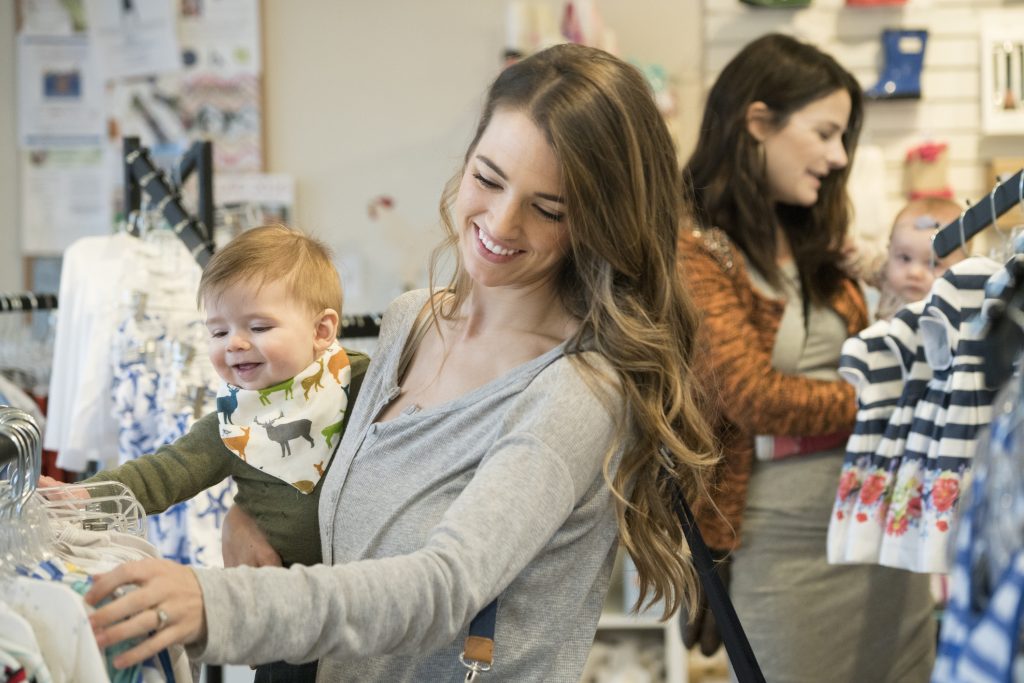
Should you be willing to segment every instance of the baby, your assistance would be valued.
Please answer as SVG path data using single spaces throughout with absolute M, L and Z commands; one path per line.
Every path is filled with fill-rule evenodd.
M 960 206 L 951 200 L 942 198 L 923 198 L 910 201 L 898 212 L 891 230 L 887 258 L 880 272 L 873 277 L 867 277 L 868 284 L 877 284 L 881 293 L 876 319 L 888 319 L 905 304 L 926 298 L 935 279 L 941 276 L 949 266 L 965 258 L 964 252 L 960 249 L 941 259 L 937 259 L 932 249 L 932 239 L 937 229 L 957 220 L 962 210 Z
M 282 226 L 265 226 L 244 232 L 211 258 L 202 275 L 197 296 L 209 331 L 209 357 L 223 383 L 217 399 L 217 411 L 198 420 L 187 435 L 153 453 L 98 474 L 85 482 L 117 481 L 130 488 L 148 514 L 159 513 L 232 475 L 239 489 L 234 501 L 253 518 L 284 564 L 314 565 L 322 561 L 317 511 L 320 486 L 344 431 L 350 403 L 355 397 L 369 361 L 366 356 L 342 349 L 337 340 L 342 302 L 341 284 L 329 250 L 322 242 Z M 42 476 L 40 487 L 58 486 L 61 482 Z M 84 489 L 68 489 L 74 497 L 89 498 Z M 280 662 L 268 665 L 278 674 L 288 665 Z

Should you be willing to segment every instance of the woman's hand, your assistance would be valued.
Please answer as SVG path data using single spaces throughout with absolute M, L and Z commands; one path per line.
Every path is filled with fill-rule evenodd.
M 699 644 L 701 653 L 708 657 L 713 656 L 723 642 L 713 613 L 707 600 L 707 592 L 702 586 L 699 592 L 699 602 L 694 619 L 685 624 L 683 631 L 684 645 L 689 651 L 695 644 Z M 731 562 L 730 555 L 722 551 L 711 549 L 712 556 L 715 561 L 714 567 L 727 591 L 728 590 L 731 576 Z
M 282 566 L 281 558 L 268 542 L 262 532 L 251 517 L 237 506 L 232 506 L 225 517 L 222 529 L 222 551 L 225 567 L 246 566 L 260 567 L 265 566 Z
M 117 668 L 126 668 L 153 656 L 173 644 L 187 644 L 205 639 L 206 631 L 203 597 L 197 578 L 190 568 L 167 560 L 147 559 L 122 564 L 110 572 L 96 576 L 92 587 L 85 597 L 87 603 L 94 606 L 109 596 L 115 598 L 96 610 L 89 618 L 98 644 L 101 649 L 133 637 L 145 638 L 139 644 L 116 657 L 113 662 Z

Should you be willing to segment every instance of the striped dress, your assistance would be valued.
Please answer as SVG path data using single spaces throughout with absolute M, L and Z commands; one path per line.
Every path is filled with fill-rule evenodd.
M 924 394 L 932 373 L 919 343 L 918 320 L 925 306 L 924 302 L 915 302 L 898 311 L 890 322 L 883 341 L 895 360 L 902 380 L 902 387 L 873 453 L 857 468 L 851 468 L 843 473 L 847 480 L 841 478 L 836 497 L 838 502 L 830 521 L 830 533 L 837 538 L 830 548 L 829 561 L 837 563 L 877 563 L 889 504 L 892 498 L 895 480 L 911 425 L 914 407 Z M 845 543 L 840 546 L 840 537 Z
M 986 281 L 1002 267 L 990 259 L 977 257 L 955 264 L 935 282 L 919 325 L 923 351 L 932 373 L 925 395 L 917 402 L 887 513 L 879 558 L 880 564 L 922 572 L 947 572 L 950 533 L 963 475 L 969 469 L 979 429 L 991 420 L 992 393 L 984 387 L 980 326 L 975 320 L 984 300 Z
M 858 410 L 854 430 L 848 441 L 828 531 L 827 546 L 829 563 L 846 563 L 849 530 L 854 518 L 854 508 L 864 481 L 874 466 L 875 454 L 891 417 L 898 405 L 903 386 L 902 369 L 898 358 L 886 341 L 890 326 L 889 320 L 879 320 L 857 335 L 846 340 L 842 346 L 839 368 L 839 375 L 853 386 L 857 393 Z

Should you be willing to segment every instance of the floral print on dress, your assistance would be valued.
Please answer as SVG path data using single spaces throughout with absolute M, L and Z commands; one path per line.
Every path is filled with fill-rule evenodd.
M 892 357 L 898 365 L 903 388 L 874 451 L 868 454 L 852 438 L 839 479 L 829 530 L 828 560 L 832 563 L 871 562 L 922 573 L 947 572 L 949 545 L 964 477 L 970 469 L 980 428 L 991 421 L 993 394 L 983 383 L 983 326 L 979 324 L 987 281 L 1004 267 L 986 258 L 971 258 L 954 265 L 935 282 L 927 301 L 907 305 L 891 319 L 885 339 L 894 356 L 870 351 L 871 338 L 862 333 L 859 343 L 851 344 L 850 377 L 840 371 L 858 390 L 858 416 L 854 434 L 863 434 L 862 443 L 885 422 L 881 388 L 892 385 Z

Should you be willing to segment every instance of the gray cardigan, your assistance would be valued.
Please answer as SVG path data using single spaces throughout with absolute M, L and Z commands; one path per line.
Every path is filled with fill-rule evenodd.
M 465 672 L 457 661 L 469 620 L 494 597 L 499 595 L 493 681 L 578 681 L 594 636 L 613 561 L 617 531 L 612 496 L 602 476 L 602 461 L 614 435 L 616 420 L 560 346 L 453 401 L 423 410 L 409 410 L 384 424 L 373 419 L 398 393 L 398 360 L 427 292 L 406 293 L 391 305 L 382 326 L 379 350 L 369 369 L 340 449 L 323 485 L 319 513 L 325 566 L 196 571 L 205 597 L 208 642 L 190 649 L 192 655 L 208 662 L 262 663 L 279 659 L 298 662 L 320 659 L 318 681 L 463 681 Z M 587 352 L 587 361 L 610 375 L 609 365 L 597 353 Z

